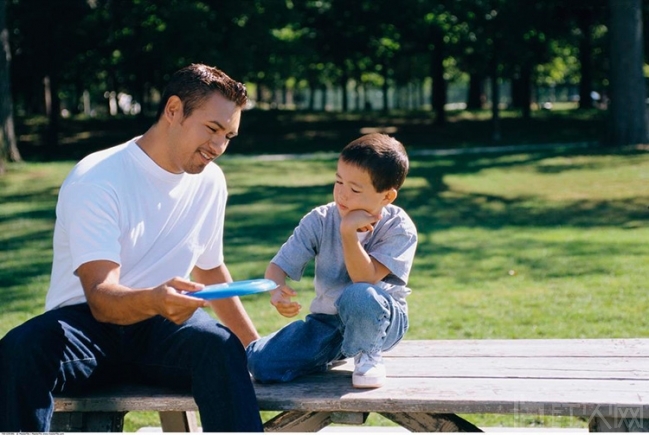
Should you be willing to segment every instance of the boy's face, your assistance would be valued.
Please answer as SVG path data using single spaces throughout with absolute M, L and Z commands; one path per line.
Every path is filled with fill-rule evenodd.
M 339 159 L 337 165 L 336 180 L 333 193 L 335 202 L 342 217 L 346 216 L 351 210 L 364 210 L 373 215 L 379 215 L 382 208 L 393 201 L 396 196 L 396 189 L 391 189 L 385 192 L 377 192 L 372 184 L 369 173 L 363 169 Z

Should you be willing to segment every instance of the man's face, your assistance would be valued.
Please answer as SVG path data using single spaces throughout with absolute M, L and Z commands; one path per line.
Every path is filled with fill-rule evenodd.
M 381 193 L 376 191 L 372 184 L 370 176 L 368 172 L 356 166 L 343 161 L 339 160 L 337 165 L 336 180 L 333 193 L 335 202 L 342 218 L 352 210 L 364 210 L 372 214 L 380 214 L 380 209 L 390 202 L 386 196 L 386 192 Z
M 172 121 L 169 132 L 170 136 L 169 162 L 170 167 L 166 169 L 176 173 L 184 172 L 194 174 L 202 172 L 208 164 L 225 152 L 230 140 L 238 134 L 241 115 L 241 108 L 215 91 L 204 103 L 196 108 L 189 117 L 183 119 L 182 116 L 178 116 Z

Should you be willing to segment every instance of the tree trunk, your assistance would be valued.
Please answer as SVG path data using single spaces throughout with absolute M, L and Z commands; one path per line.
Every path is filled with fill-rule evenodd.
M 311 112 L 315 111 L 315 107 L 316 89 L 316 85 L 309 83 L 309 99 L 308 110 Z
M 483 82 L 484 78 L 479 74 L 475 73 L 471 73 L 470 76 L 469 87 L 467 95 L 467 102 L 466 102 L 468 110 L 479 110 L 483 108 L 484 91 L 483 86 Z
M 579 44 L 579 54 L 581 77 L 579 85 L 579 109 L 587 109 L 592 107 L 593 101 L 591 94 L 592 88 L 592 31 L 591 27 L 592 23 L 592 16 L 590 11 L 583 11 L 578 18 L 579 26 L 581 33 L 581 38 Z
M 496 56 L 497 50 L 494 49 L 491 67 L 491 75 L 490 79 L 491 83 L 492 115 L 492 142 L 497 143 L 501 141 L 500 116 L 499 108 L 500 96 L 500 92 L 498 76 L 498 61 Z
M 53 72 L 50 76 L 45 77 L 44 81 L 46 108 L 46 112 L 48 119 L 48 124 L 45 133 L 45 154 L 50 158 L 56 157 L 56 149 L 58 145 L 58 140 L 60 113 L 60 100 L 58 91 L 59 89 L 59 80 L 57 72 Z
M 256 88 L 256 97 L 255 95 L 256 103 L 258 104 L 263 102 L 262 99 L 263 101 L 262 83 L 260 82 L 258 82 Z
M 324 112 L 328 111 L 327 110 L 328 98 L 328 89 L 325 83 L 321 85 L 322 101 L 321 110 Z
M 362 105 L 362 96 L 363 86 L 362 86 L 360 78 L 356 78 L 355 95 L 355 106 L 357 111 L 361 111 L 363 106 Z
M 382 90 L 383 96 L 382 94 L 383 104 L 383 112 L 386 113 L 389 111 L 389 97 L 388 93 L 389 91 L 389 87 L 388 66 L 386 61 L 384 64 L 383 72 L 384 70 L 384 80 Z
M 6 27 L 6 5 L 5 0 L 0 0 L 0 46 L 2 50 L 0 54 L 0 94 L 2 98 L 0 102 L 0 174 L 4 173 L 6 161 L 20 161 L 21 157 L 18 151 L 15 135 L 13 119 L 13 107 L 11 95 L 10 76 L 10 69 L 11 53 L 9 43 L 9 33 Z
M 441 29 L 433 29 L 433 44 L 434 46 L 431 59 L 432 63 L 432 107 L 435 114 L 435 124 L 442 125 L 446 122 L 445 106 L 447 101 L 447 88 L 444 76 L 444 67 L 443 63 L 445 55 L 443 34 Z
M 529 119 L 531 116 L 531 103 L 532 81 L 532 67 L 529 60 L 526 60 L 521 67 L 520 82 L 520 99 L 522 114 L 523 119 Z
M 368 112 L 373 110 L 372 105 L 370 101 L 370 92 L 368 86 L 365 84 L 363 84 L 363 97 L 364 101 L 363 108 L 364 111 Z
M 611 102 L 609 111 L 610 118 L 608 144 L 616 146 L 644 143 L 648 141 L 648 123 L 646 107 L 646 89 L 643 74 L 643 61 L 644 49 L 643 45 L 642 0 L 609 0 L 610 13 L 610 96 Z
M 345 113 L 349 111 L 349 98 L 348 89 L 347 85 L 348 85 L 349 78 L 348 74 L 344 71 L 340 80 L 340 85 L 342 89 L 342 112 Z

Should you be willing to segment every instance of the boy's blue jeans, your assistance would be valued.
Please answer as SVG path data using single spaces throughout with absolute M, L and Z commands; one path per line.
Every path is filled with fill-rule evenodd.
M 132 325 L 124 326 L 96 322 L 86 303 L 49 311 L 30 320 L 9 332 L 0 342 L 0 431 L 49 431 L 53 408 L 53 393 L 71 393 L 87 391 L 96 386 L 128 381 L 180 388 L 192 393 L 198 406 L 204 432 L 242 432 L 263 430 L 254 389 L 247 369 L 245 352 L 238 338 L 204 311 L 199 309 L 185 324 L 177 325 L 159 316 Z
M 286 382 L 306 374 L 325 371 L 328 363 L 342 358 L 354 356 L 361 352 L 372 353 L 379 351 L 386 351 L 395 346 L 403 337 L 408 328 L 408 318 L 402 307 L 386 291 L 367 283 L 357 283 L 346 288 L 336 302 L 338 314 L 332 315 L 315 313 L 307 315 L 304 321 L 300 320 L 291 323 L 274 333 L 259 339 L 250 344 L 246 350 L 248 357 L 248 367 L 255 380 L 263 383 L 278 382 Z

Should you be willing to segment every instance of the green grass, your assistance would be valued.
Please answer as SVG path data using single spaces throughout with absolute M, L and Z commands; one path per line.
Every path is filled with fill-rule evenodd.
M 410 283 L 414 293 L 409 297 L 411 326 L 407 339 L 649 337 L 649 267 L 649 219 L 649 152 L 634 151 L 566 150 L 554 151 L 436 157 L 412 157 L 412 170 L 396 202 L 407 210 L 419 229 L 420 241 Z M 230 194 L 225 231 L 226 259 L 235 279 L 259 278 L 274 253 L 307 210 L 331 199 L 335 161 L 329 158 L 267 161 L 226 155 L 220 161 L 228 179 Z M 0 298 L 0 335 L 41 311 L 49 278 L 54 207 L 58 188 L 72 162 L 13 164 L 0 180 L 0 281 L 4 286 Z M 481 426 L 586 426 L 580 419 L 521 416 L 464 416 Z M 269 303 L 266 295 L 246 297 L 244 303 L 262 335 L 283 326 L 286 322 Z M 155 413 L 132 413 L 127 416 L 126 430 L 159 423 Z M 295 285 L 304 307 L 312 296 L 309 268 L 306 278 Z M 368 424 L 387 425 L 388 421 L 372 414 Z

